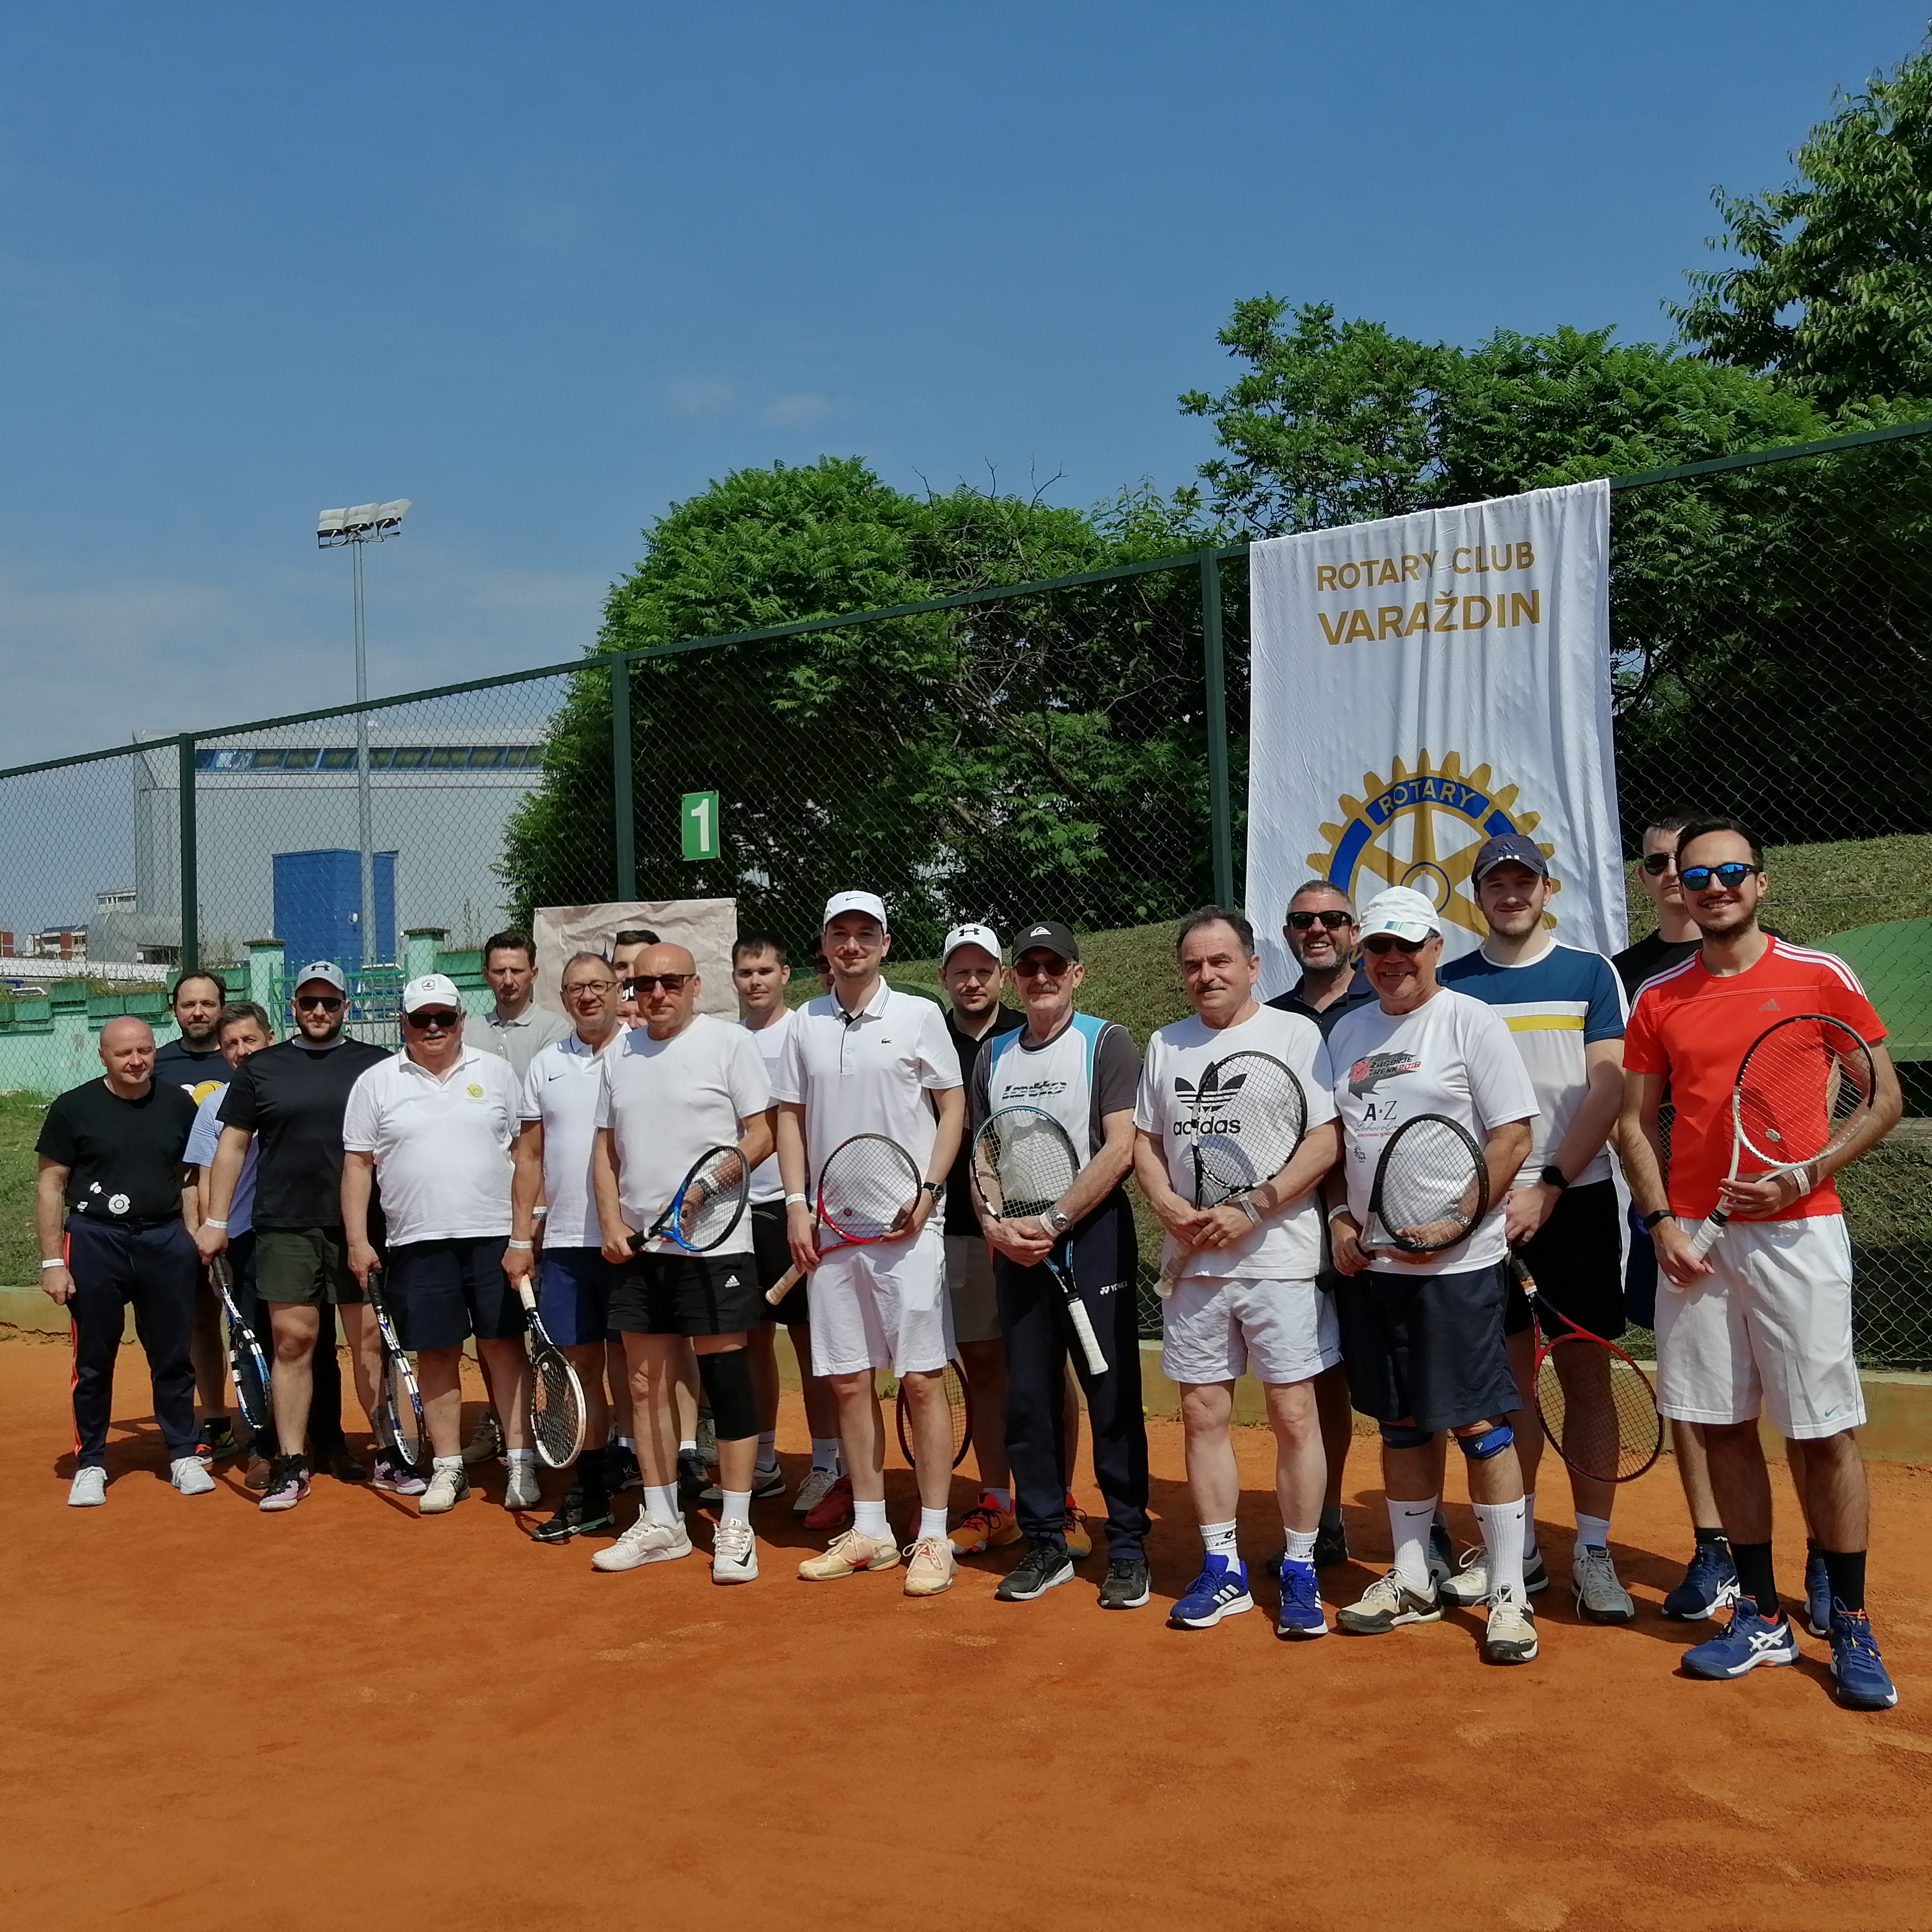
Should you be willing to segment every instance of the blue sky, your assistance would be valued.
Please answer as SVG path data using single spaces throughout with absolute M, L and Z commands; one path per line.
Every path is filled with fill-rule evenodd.
M 902 486 L 972 478 L 1088 504 L 1144 476 L 1172 487 L 1210 452 L 1207 426 L 1175 412 L 1176 392 L 1225 380 L 1215 333 L 1237 298 L 1268 290 L 1450 340 L 1573 322 L 1655 338 L 1714 223 L 1709 189 L 1769 187 L 1833 93 L 1912 52 L 1924 28 L 1915 4 L 1635 4 L 1613 8 L 1094 4 L 902 7 L 340 4 L 10 9 L 0 27 L 0 764 L 350 696 L 346 560 L 314 550 L 313 516 L 326 505 L 410 496 L 407 532 L 369 559 L 373 688 L 392 692 L 574 654 L 654 514 L 734 466 L 857 452 Z

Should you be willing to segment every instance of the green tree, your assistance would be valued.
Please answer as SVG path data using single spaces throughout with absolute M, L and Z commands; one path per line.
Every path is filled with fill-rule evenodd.
M 634 662 L 630 676 L 639 892 L 645 898 L 733 896 L 743 917 L 797 936 L 811 931 L 826 891 L 860 884 L 887 896 L 902 951 L 927 950 L 958 916 L 1011 921 L 1050 908 L 1090 926 L 1162 916 L 1197 887 L 1206 815 L 1195 580 L 1183 571 Z M 1094 570 L 1196 544 L 1190 500 L 1129 490 L 1097 515 L 964 489 L 920 498 L 891 490 L 854 458 L 738 472 L 670 511 L 646 533 L 644 559 L 609 594 L 600 651 L 646 648 Z M 544 782 L 512 822 L 504 872 L 520 905 L 585 902 L 612 892 L 610 675 L 602 667 L 579 678 L 550 736 Z M 724 850 L 716 864 L 682 862 L 676 829 L 682 793 L 718 790 Z
M 1797 178 L 1784 188 L 1752 197 L 1714 193 L 1726 232 L 1709 244 L 1739 258 L 1739 265 L 1690 274 L 1693 298 L 1672 309 L 1685 338 L 1712 359 L 1778 376 L 1832 407 L 1869 397 L 1932 396 L 1932 42 L 1887 76 L 1878 76 L 1812 130 L 1794 155 Z

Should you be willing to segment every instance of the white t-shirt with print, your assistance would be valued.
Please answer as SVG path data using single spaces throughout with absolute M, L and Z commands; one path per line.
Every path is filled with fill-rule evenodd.
M 618 1165 L 620 1202 L 626 1223 L 640 1232 L 648 1229 L 668 1207 L 686 1175 L 709 1148 L 736 1143 L 740 1122 L 766 1112 L 771 1106 L 770 1089 L 762 1059 L 751 1036 L 735 1023 L 700 1013 L 680 1032 L 660 1042 L 641 1026 L 624 1032 L 620 1048 L 599 1060 L 602 1082 L 596 1124 L 613 1130 Z M 746 1214 L 715 1253 L 748 1254 L 752 1250 L 751 1223 Z M 650 1252 L 678 1252 L 676 1245 L 662 1235 L 648 1245 Z
M 540 1048 L 532 1058 L 522 1085 L 522 1118 L 541 1122 L 543 1130 L 544 1195 L 548 1212 L 543 1229 L 546 1248 L 598 1248 L 602 1238 L 590 1168 L 602 1086 L 602 1060 L 620 1049 L 626 1031 L 620 1025 L 602 1048 L 594 1052 L 573 1030 Z
M 1192 1102 L 1208 1070 L 1231 1054 L 1244 1051 L 1265 1053 L 1283 1063 L 1303 1087 L 1311 1129 L 1335 1118 L 1334 1104 L 1316 1067 L 1322 1038 L 1318 1028 L 1305 1016 L 1263 1006 L 1246 1021 L 1216 1030 L 1195 1016 L 1156 1030 L 1149 1040 L 1136 1111 L 1136 1127 L 1159 1138 L 1166 1156 L 1170 1184 L 1185 1201 L 1194 1199 L 1193 1137 L 1203 1114 Z M 1312 1190 L 1230 1247 L 1186 1251 L 1180 1278 L 1309 1281 L 1321 1268 L 1322 1210 Z M 1235 1096 L 1211 1112 L 1215 1125 L 1225 1130 L 1235 1125 L 1240 1102 Z M 1163 1245 L 1162 1266 L 1183 1251 L 1171 1236 Z
M 1377 1164 L 1384 1143 L 1406 1121 L 1426 1114 L 1446 1117 L 1467 1130 L 1480 1149 L 1496 1126 L 1513 1121 L 1535 1122 L 1538 1111 L 1535 1090 L 1503 1018 L 1495 1009 L 1460 992 L 1442 988 L 1412 1013 L 1391 1016 L 1378 1004 L 1361 1006 L 1344 1016 L 1324 1045 L 1318 1073 L 1328 1082 L 1343 1130 L 1343 1160 L 1350 1212 L 1372 1246 L 1377 1231 L 1370 1227 L 1368 1208 Z M 1467 1272 L 1502 1261 L 1506 1255 L 1502 1198 L 1463 1243 L 1432 1255 L 1376 1259 L 1376 1269 L 1426 1275 Z

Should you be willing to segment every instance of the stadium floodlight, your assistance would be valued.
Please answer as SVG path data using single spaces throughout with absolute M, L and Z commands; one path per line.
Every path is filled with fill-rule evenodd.
M 325 509 L 316 517 L 316 534 L 319 548 L 351 547 L 356 692 L 358 706 L 366 704 L 368 692 L 363 550 L 367 543 L 382 542 L 398 534 L 411 500 L 398 499 L 382 502 Z M 359 964 L 364 969 L 374 964 L 376 940 L 373 860 L 373 828 L 367 710 L 356 712 L 358 825 L 360 865 Z

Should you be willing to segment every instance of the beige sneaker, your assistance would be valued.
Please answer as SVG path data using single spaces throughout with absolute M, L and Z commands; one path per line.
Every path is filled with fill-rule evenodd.
M 592 1567 L 601 1571 L 616 1573 L 646 1564 L 680 1558 L 692 1553 L 693 1546 L 682 1518 L 667 1524 L 641 1515 L 610 1545 L 592 1554 Z
M 844 1577 L 862 1570 L 880 1570 L 896 1566 L 901 1560 L 898 1547 L 890 1535 L 883 1538 L 872 1538 L 854 1527 L 844 1531 L 820 1555 L 803 1560 L 799 1566 L 799 1576 L 806 1580 L 826 1580 Z
M 907 1548 L 908 1564 L 903 1592 L 908 1596 L 922 1597 L 939 1594 L 952 1587 L 957 1564 L 951 1543 L 944 1535 L 918 1538 Z

